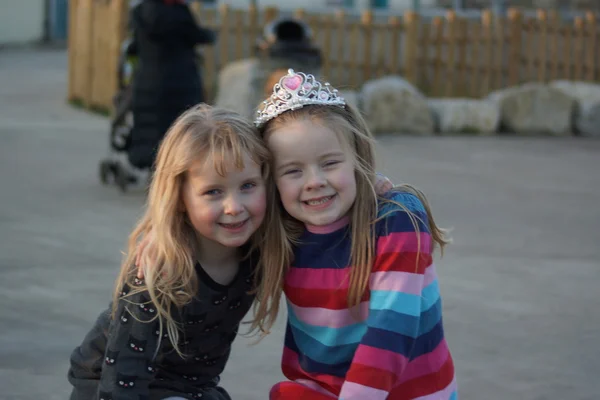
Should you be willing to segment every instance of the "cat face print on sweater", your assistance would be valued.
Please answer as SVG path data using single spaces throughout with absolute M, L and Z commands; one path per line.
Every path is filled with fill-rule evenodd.
M 135 383 L 137 379 L 137 377 L 129 375 L 125 375 L 120 373 L 117 373 L 117 385 L 120 387 L 130 389 L 135 387 Z
M 127 324 L 130 320 L 131 317 L 127 309 L 124 309 L 119 318 L 120 322 L 123 324 Z
M 205 319 L 206 319 L 207 313 L 203 313 L 199 314 L 188 314 L 186 317 L 186 324 L 189 325 L 196 325 L 204 323 Z
M 203 331 L 206 333 L 209 333 L 215 331 L 220 327 L 221 323 L 221 321 L 211 324 L 206 326 Z
M 228 307 L 229 310 L 234 310 L 239 309 L 242 303 L 242 297 L 239 297 L 239 298 L 232 300 Z
M 156 373 L 157 369 L 150 361 L 147 362 L 146 371 L 151 374 L 152 374 Z
M 140 302 L 138 305 L 138 307 L 145 315 L 152 316 L 156 313 L 156 310 L 154 306 L 149 297 L 143 295 L 141 296 L 140 297 Z
M 146 341 L 144 340 L 140 340 L 136 338 L 129 334 L 128 347 L 131 351 L 139 353 L 143 353 L 145 351 L 146 345 Z
M 107 350 L 105 356 L 105 363 L 106 365 L 111 366 L 115 365 L 116 362 L 119 354 L 119 351 L 113 351 Z
M 217 295 L 213 295 L 211 299 L 212 304 L 217 305 L 219 305 L 223 303 L 228 299 L 227 295 L 223 294 L 219 294 Z
M 129 293 L 130 289 L 129 285 L 125 284 L 122 289 L 120 293 L 121 296 L 125 296 Z

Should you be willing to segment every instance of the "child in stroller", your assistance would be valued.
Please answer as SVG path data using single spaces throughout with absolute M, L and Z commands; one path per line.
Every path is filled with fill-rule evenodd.
M 126 39 L 122 45 L 119 59 L 118 74 L 118 91 L 113 98 L 113 104 L 115 112 L 111 121 L 109 145 L 109 156 L 100 162 L 100 179 L 103 184 L 115 183 L 122 192 L 126 191 L 128 186 L 135 182 L 135 177 L 127 167 L 127 154 L 131 141 L 131 131 L 133 127 L 133 114 L 131 109 L 132 101 L 132 83 L 137 57 L 135 42 L 130 39 Z

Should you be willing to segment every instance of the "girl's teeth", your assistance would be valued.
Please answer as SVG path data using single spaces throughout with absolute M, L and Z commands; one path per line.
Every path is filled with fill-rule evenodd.
M 320 200 L 315 200 L 306 202 L 310 205 L 319 205 L 324 203 L 330 200 L 331 199 L 331 195 L 330 197 L 324 198 Z

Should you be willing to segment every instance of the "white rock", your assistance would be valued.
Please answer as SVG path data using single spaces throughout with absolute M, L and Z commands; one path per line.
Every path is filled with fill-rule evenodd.
M 558 89 L 575 98 L 576 102 L 576 106 L 574 111 L 573 120 L 577 133 L 583 136 L 591 136 L 600 137 L 600 85 L 588 82 L 572 81 L 561 80 L 550 83 L 551 87 Z
M 346 103 L 351 105 L 358 109 L 360 108 L 359 92 L 352 90 L 340 90 L 338 94 L 345 99 Z
M 498 105 L 491 101 L 474 99 L 458 98 L 442 98 L 438 99 L 429 99 L 429 105 L 436 119 L 437 130 L 442 133 L 467 133 L 487 135 L 495 133 L 499 124 L 500 116 L 500 111 Z
M 219 73 L 218 78 L 218 90 L 215 101 L 215 106 L 226 108 L 237 112 L 246 117 L 250 118 L 254 117 L 254 112 L 258 104 L 256 98 L 252 85 L 258 65 L 258 60 L 254 58 L 250 58 L 232 62 L 223 67 Z
M 361 93 L 362 107 L 368 124 L 373 133 L 406 133 L 424 135 L 430 135 L 434 133 L 434 120 L 426 99 L 414 86 L 404 79 L 398 76 L 390 76 L 369 81 L 363 85 Z
M 517 134 L 543 134 L 555 136 L 565 136 L 571 134 L 571 119 L 576 100 L 562 91 L 544 84 L 536 83 L 529 83 L 523 85 L 500 90 L 493 92 L 488 96 L 488 100 L 495 102 L 500 107 L 501 122 L 504 127 Z

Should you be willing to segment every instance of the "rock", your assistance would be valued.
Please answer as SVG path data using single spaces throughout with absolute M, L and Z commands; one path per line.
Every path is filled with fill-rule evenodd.
M 430 108 L 434 114 L 438 131 L 442 133 L 466 133 L 487 135 L 495 133 L 499 124 L 500 116 L 500 111 L 498 106 L 494 102 L 483 100 L 460 98 L 444 98 L 442 99 L 430 99 L 429 104 Z
M 428 105 L 427 100 L 412 84 L 398 76 L 389 76 L 369 81 L 363 85 L 361 93 L 362 107 L 368 124 L 373 133 L 391 133 L 395 132 L 425 135 L 430 135 L 434 133 L 434 119 Z
M 248 118 L 253 118 L 258 102 L 252 84 L 255 77 L 258 66 L 258 60 L 254 58 L 249 58 L 236 61 L 228 64 L 220 70 L 218 77 L 218 89 L 215 101 L 215 106 L 226 108 L 235 111 Z
M 595 83 L 574 81 L 561 80 L 552 82 L 550 86 L 560 90 L 574 98 L 576 102 L 576 106 L 573 115 L 573 122 L 576 132 L 582 136 L 587 136 L 600 137 L 600 85 Z
M 357 109 L 360 109 L 360 106 L 359 95 L 357 91 L 349 90 L 340 90 L 338 94 L 345 99 L 346 103 L 351 105 Z
M 512 132 L 519 134 L 537 134 L 557 136 L 567 136 L 572 132 L 571 125 L 571 119 L 576 100 L 562 91 L 544 84 L 536 83 L 529 83 L 523 85 L 500 90 L 491 93 L 487 99 L 494 102 L 499 106 L 502 126 Z

